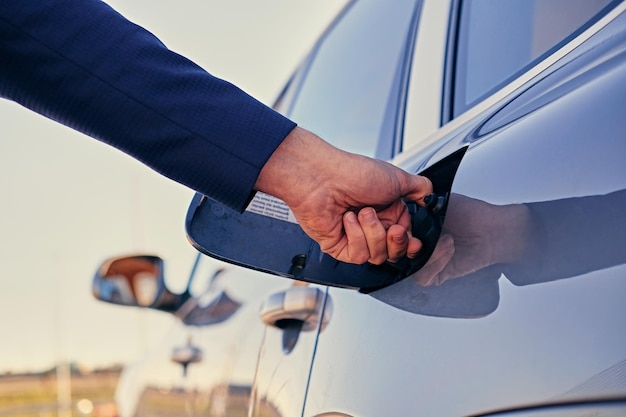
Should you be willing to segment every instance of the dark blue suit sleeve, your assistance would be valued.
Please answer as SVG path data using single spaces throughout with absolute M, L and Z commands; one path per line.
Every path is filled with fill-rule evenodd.
M 167 49 L 154 35 L 127 20 L 100 0 L 0 1 L 0 95 L 50 118 L 122 150 L 164 175 L 238 210 L 243 210 L 262 167 L 287 134 L 295 127 L 294 123 L 227 82 L 214 77 L 187 59 Z

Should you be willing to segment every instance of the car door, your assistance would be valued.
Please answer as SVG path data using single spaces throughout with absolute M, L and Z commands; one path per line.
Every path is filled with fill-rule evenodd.
M 487 2 L 473 1 L 452 8 L 450 48 L 446 57 L 449 74 L 442 78 L 441 120 L 450 123 L 394 159 L 401 167 L 430 175 L 439 194 L 450 192 L 440 242 L 429 263 L 415 275 L 389 287 L 369 294 L 333 287 L 328 292 L 333 304 L 333 318 L 319 335 L 304 416 L 509 416 L 583 415 L 616 416 L 626 413 L 626 334 L 624 330 L 626 285 L 625 199 L 626 109 L 626 44 L 624 7 L 613 2 L 596 3 L 582 19 L 517 65 L 498 64 L 495 75 L 462 65 L 479 62 L 464 37 L 489 24 L 507 32 L 509 26 L 492 2 L 481 11 Z M 506 2 L 516 25 L 530 24 L 546 29 L 552 25 L 545 9 L 540 13 L 533 2 Z M 520 26 L 516 36 L 529 32 Z M 498 47 L 498 38 L 486 49 Z M 537 16 L 547 21 L 537 26 Z

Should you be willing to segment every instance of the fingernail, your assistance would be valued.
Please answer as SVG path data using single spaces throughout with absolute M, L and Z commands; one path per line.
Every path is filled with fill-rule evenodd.
M 369 222 L 375 221 L 377 217 L 374 209 L 372 208 L 365 208 L 361 210 L 361 215 L 363 219 Z
M 406 235 L 396 235 L 392 237 L 395 242 L 403 243 L 407 238 L 404 236 Z
M 351 211 L 349 211 L 345 213 L 344 217 L 345 221 L 352 223 L 357 223 L 357 218 L 355 213 Z

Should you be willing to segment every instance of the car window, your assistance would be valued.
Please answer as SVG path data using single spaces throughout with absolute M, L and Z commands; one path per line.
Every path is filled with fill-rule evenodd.
M 457 47 L 453 116 L 457 116 L 552 52 L 563 43 L 582 31 L 610 9 L 611 0 L 467 0 L 462 3 Z
M 344 15 L 326 34 L 317 46 L 291 110 L 287 112 L 290 118 L 339 147 L 352 152 L 384 158 L 390 158 L 396 123 L 397 109 L 406 56 L 407 40 L 412 24 L 417 0 L 397 0 L 391 8 L 386 2 L 365 0 L 353 3 Z

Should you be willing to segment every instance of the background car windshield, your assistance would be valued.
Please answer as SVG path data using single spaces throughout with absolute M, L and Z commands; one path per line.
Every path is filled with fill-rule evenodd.
M 319 44 L 299 92 L 293 108 L 289 113 L 290 118 L 339 147 L 352 152 L 385 158 L 390 157 L 396 121 L 395 110 L 399 99 L 400 87 L 407 40 L 416 4 L 416 0 L 403 0 L 394 2 L 394 8 L 385 2 L 367 0 L 354 3 L 342 19 L 341 24 L 335 25 Z M 388 142 L 380 146 L 379 138 L 384 138 Z
M 582 31 L 609 9 L 610 0 L 468 0 L 463 2 L 461 13 L 456 64 L 455 95 L 453 113 L 455 117 L 520 74 L 564 42 Z

